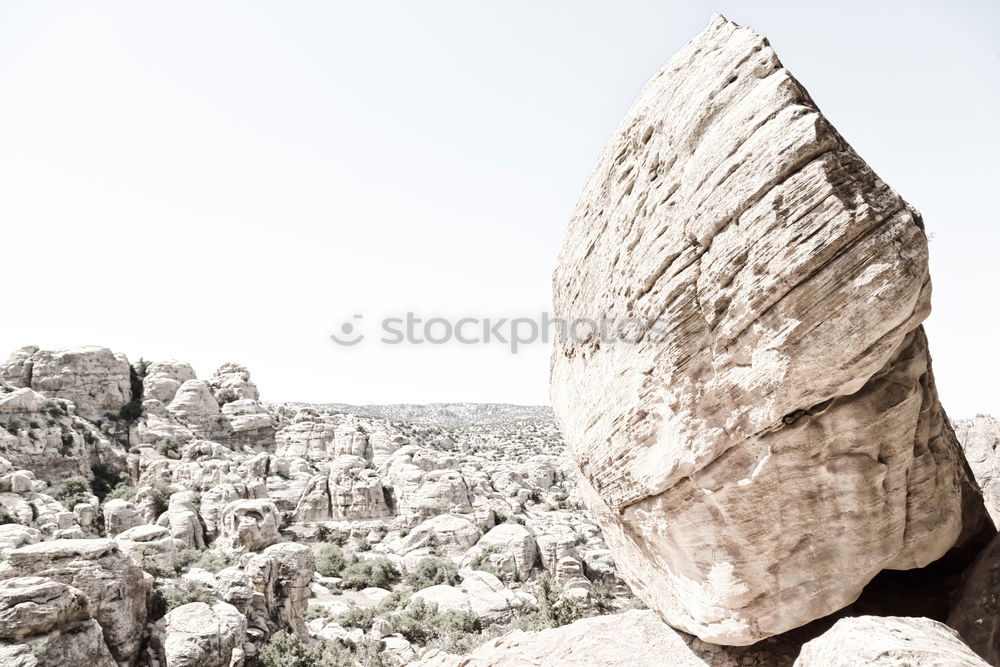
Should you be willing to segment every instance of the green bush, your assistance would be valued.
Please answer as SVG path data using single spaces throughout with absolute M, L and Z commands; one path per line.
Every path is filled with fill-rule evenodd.
M 204 583 L 183 579 L 156 579 L 149 602 L 149 620 L 155 621 L 160 619 L 173 609 L 192 602 L 203 602 L 211 605 L 218 601 L 215 591 Z
M 391 561 L 384 557 L 376 557 L 372 558 L 355 559 L 342 570 L 340 575 L 343 579 L 343 588 L 359 590 L 369 587 L 389 588 L 395 583 L 399 581 L 400 575 L 399 571 Z
M 404 610 L 392 616 L 391 622 L 395 630 L 411 642 L 424 645 L 432 641 L 476 633 L 480 630 L 476 615 L 472 612 L 462 612 L 451 610 L 439 613 L 437 604 L 425 602 L 421 597 L 410 601 Z
M 324 543 L 314 547 L 316 570 L 320 575 L 330 577 L 340 577 L 342 572 L 348 564 L 350 558 L 340 547 L 335 544 Z
M 203 569 L 214 574 L 225 568 L 229 567 L 234 564 L 229 558 L 220 552 L 206 549 L 200 550 L 185 546 L 177 550 L 177 560 L 180 570 L 185 571 L 193 567 Z
M 150 555 L 144 555 L 140 560 L 140 568 L 157 579 L 169 579 L 177 576 L 177 571 L 166 566 L 157 558 Z
M 218 404 L 221 407 L 227 404 L 238 400 L 238 396 L 232 388 L 222 388 L 215 396 Z
M 412 569 L 408 569 L 403 577 L 403 583 L 415 590 L 419 590 L 438 584 L 453 585 L 459 583 L 460 579 L 457 568 L 453 562 L 447 559 L 433 556 L 428 556 L 421 559 Z
M 350 534 L 338 528 L 329 528 L 325 526 L 320 526 L 316 532 L 316 538 L 322 542 L 327 542 L 342 547 L 347 544 Z
M 125 477 L 120 473 L 110 470 L 106 464 L 98 464 L 91 466 L 93 477 L 90 483 L 91 491 L 102 501 L 115 489 L 120 485 L 126 482 Z
M 355 667 L 360 664 L 369 667 L 386 667 L 380 654 L 385 645 L 381 642 L 369 639 L 364 640 L 355 647 L 349 647 L 337 640 L 307 644 L 297 635 L 281 630 L 270 637 L 257 655 L 255 663 L 257 667 Z
M 89 483 L 82 477 L 77 476 L 66 479 L 60 485 L 50 492 L 51 496 L 69 510 L 71 511 L 76 504 L 89 502 L 90 498 L 91 490 Z
M 65 401 L 57 399 L 46 399 L 42 404 L 42 411 L 54 418 L 68 415 L 68 409 Z
M 4 424 L 4 428 L 12 435 L 18 435 L 20 431 L 21 427 L 21 422 L 16 418 L 12 416 L 8 416 Z

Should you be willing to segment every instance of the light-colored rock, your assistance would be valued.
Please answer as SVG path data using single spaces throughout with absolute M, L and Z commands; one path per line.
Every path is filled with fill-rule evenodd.
M 174 361 L 160 361 L 150 363 L 143 379 L 143 395 L 145 399 L 155 399 L 166 405 L 172 401 L 181 385 L 186 381 L 196 379 L 196 375 L 190 364 Z
M 193 491 L 182 491 L 171 494 L 168 503 L 168 510 L 158 518 L 157 524 L 168 528 L 172 537 L 182 544 L 193 548 L 200 549 L 205 547 L 204 532 L 198 513 L 195 507 L 196 497 Z
M 106 533 L 110 538 L 145 522 L 137 511 L 133 503 L 122 499 L 115 498 L 104 503 L 102 508 Z
M 0 366 L 0 379 L 17 387 L 28 387 L 47 396 L 60 398 L 71 402 L 75 407 L 77 413 L 86 417 L 99 418 L 108 413 L 117 414 L 122 407 L 131 400 L 130 367 L 127 358 L 106 348 L 91 346 L 85 346 L 57 351 L 48 351 L 33 347 L 23 348 L 13 353 L 7 363 Z
M 830 125 L 760 35 L 715 16 L 706 30 L 681 49 L 646 86 L 609 141 L 576 207 L 553 280 L 555 315 L 567 323 L 605 317 L 611 335 L 587 335 L 585 323 L 560 333 L 552 358 L 551 399 L 570 454 L 580 468 L 579 492 L 597 519 L 626 581 L 671 624 L 715 643 L 749 644 L 829 614 L 852 602 L 878 571 L 924 567 L 984 528 L 982 502 L 938 400 L 921 323 L 931 308 L 926 239 L 920 216 L 872 172 Z
M 146 619 L 149 584 L 140 568 L 122 553 L 111 539 L 85 539 L 81 540 L 55 540 L 24 546 L 8 552 L 6 563 L 0 565 L 0 580 L 22 577 L 44 577 L 78 589 L 89 599 L 93 615 L 103 632 L 105 642 L 116 662 L 123 664 L 133 664 L 140 646 L 142 629 Z
M 247 399 L 258 401 L 260 397 L 258 389 L 251 379 L 250 374 L 246 367 L 239 364 L 230 362 L 222 365 L 207 382 L 217 396 L 222 391 L 231 391 L 236 400 Z
M 254 592 L 252 617 L 257 619 L 258 626 L 266 624 L 268 633 L 284 628 L 302 635 L 307 631 L 304 616 L 307 609 L 311 581 L 315 572 L 315 561 L 312 550 L 308 546 L 294 543 L 283 543 L 273 545 L 246 560 L 243 571 Z
M 515 580 L 527 581 L 539 557 L 538 547 L 534 536 L 526 527 L 516 523 L 503 523 L 492 528 L 469 550 L 462 562 L 470 562 L 479 557 L 488 557 L 495 567 Z
M 105 643 L 101 627 L 91 616 L 89 602 L 85 594 L 76 588 L 43 577 L 21 577 L 0 581 L 0 664 L 10 667 L 117 667 Z
M 161 526 L 144 524 L 129 529 L 122 532 L 115 537 L 115 541 L 121 551 L 141 566 L 145 559 L 151 559 L 168 571 L 177 568 L 177 551 L 175 542 L 168 529 Z
M 223 435 L 225 431 L 221 417 L 221 410 L 207 383 L 203 381 L 193 379 L 184 382 L 178 389 L 173 399 L 167 406 L 168 412 L 196 434 L 209 439 Z
M 985 506 L 995 524 L 1000 523 L 1000 422 L 991 416 L 981 415 L 971 419 L 958 421 L 955 425 L 955 433 L 963 448 L 967 460 L 984 497 Z
M 393 552 L 404 555 L 418 549 L 436 548 L 445 556 L 460 556 L 478 542 L 482 534 L 478 527 L 466 518 L 448 514 L 443 514 L 426 520 L 415 527 L 405 536 L 387 545 Z
M 247 618 L 234 607 L 222 601 L 210 606 L 202 601 L 182 605 L 168 612 L 156 631 L 161 663 L 165 667 L 238 667 L 243 664 L 243 645 L 246 639 Z
M 420 590 L 411 595 L 411 600 L 421 600 L 426 603 L 437 605 L 439 611 L 452 611 L 465 612 L 470 611 L 471 607 L 468 594 L 459 588 L 441 584 L 432 586 Z
M 273 502 L 268 499 L 258 499 L 254 500 L 239 500 L 229 503 L 222 512 L 219 525 L 219 545 L 231 553 L 237 554 L 249 551 L 258 551 L 278 542 L 281 538 L 279 533 L 280 515 Z
M 273 450 L 275 443 L 275 430 L 272 416 L 258 401 L 251 399 L 240 399 L 223 405 L 221 409 L 222 416 L 228 423 L 228 434 L 225 438 L 226 443 L 237 448 L 245 447 L 254 450 L 264 449 Z
M 652 610 L 644 610 L 584 619 L 562 627 L 535 632 L 514 631 L 501 638 L 489 641 L 468 656 L 456 656 L 433 650 L 415 662 L 407 663 L 408 667 L 519 667 L 529 665 L 541 667 L 589 667 L 593 665 L 627 665 L 638 667 L 790 667 L 798 648 L 794 642 L 789 643 L 770 640 L 751 647 L 728 647 L 709 644 L 671 628 L 658 619 Z
M 795 667 L 854 667 L 861 665 L 876 667 L 907 667 L 919 665 L 946 667 L 984 667 L 988 664 L 963 643 L 957 632 L 942 624 L 927 618 L 862 616 L 841 619 L 827 632 L 802 646 L 801 653 L 794 663 Z

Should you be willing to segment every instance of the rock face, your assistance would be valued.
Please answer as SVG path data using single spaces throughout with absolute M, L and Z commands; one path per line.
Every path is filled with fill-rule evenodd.
M 650 80 L 608 143 L 575 210 L 553 279 L 556 317 L 579 325 L 562 331 L 553 355 L 551 393 L 558 422 L 581 474 L 580 495 L 594 514 L 627 581 L 670 624 L 718 644 L 750 644 L 849 605 L 879 570 L 921 568 L 985 528 L 982 502 L 936 394 L 922 322 L 931 309 L 926 239 L 919 215 L 872 172 L 822 115 L 763 38 L 716 15 L 705 31 L 684 47 Z M 585 319 L 607 318 L 609 334 L 587 335 Z
M 972 471 L 982 491 L 986 508 L 995 524 L 1000 520 L 1000 422 L 991 416 L 981 415 L 971 419 L 958 421 L 955 425 L 956 435 L 961 443 Z
M 20 577 L 0 581 L 0 664 L 15 666 L 62 667 L 66 666 L 117 667 L 105 643 L 101 628 L 91 615 L 89 602 L 86 595 L 76 588 L 43 577 Z
M 108 539 L 65 539 L 37 543 L 9 551 L 7 561 L 0 569 L 0 580 L 24 577 L 44 577 L 82 591 L 90 601 L 94 617 L 102 629 L 105 643 L 115 661 L 121 664 L 133 664 L 140 645 L 143 626 L 146 620 L 148 587 L 142 571 L 128 558 L 121 554 L 114 542 Z
M 884 617 L 863 616 L 842 619 L 820 637 L 804 644 L 794 667 L 853 667 L 860 665 L 879 667 L 908 667 L 914 665 L 934 665 L 953 667 L 986 667 L 986 663 L 963 643 L 955 631 L 940 623 L 926 618 Z
M 646 610 L 584 619 L 563 627 L 535 632 L 517 631 L 487 643 L 469 655 L 460 657 L 436 651 L 431 652 L 418 661 L 409 664 L 414 667 L 518 667 L 523 665 L 556 666 L 579 666 L 628 664 L 637 667 L 706 667 L 787 667 L 791 665 L 798 648 L 798 643 L 773 640 L 753 647 L 737 648 L 711 645 L 672 629 L 661 622 L 654 612 Z
M 14 352 L 6 363 L 0 367 L 0 380 L 17 387 L 27 387 L 51 397 L 60 398 L 71 402 L 75 405 L 77 413 L 83 416 L 98 418 L 107 413 L 117 414 L 122 407 L 131 400 L 130 368 L 127 358 L 106 348 L 91 346 L 85 346 L 59 351 L 47 351 L 34 347 L 27 347 Z
M 237 500 L 226 506 L 222 512 L 220 523 L 220 545 L 232 553 L 238 554 L 247 551 L 258 551 L 279 541 L 280 514 L 271 500 Z
M 990 663 L 994 665 L 1000 664 L 1000 596 L 1000 537 L 994 539 L 986 549 L 982 551 L 975 562 L 966 572 L 961 588 L 955 596 L 948 620 L 948 625 L 958 631 L 968 646 Z
M 211 606 L 202 602 L 194 602 L 177 607 L 168 613 L 157 630 L 160 662 L 167 667 L 229 667 L 242 664 L 244 655 L 242 646 L 245 640 L 247 624 L 246 617 L 230 604 L 219 602 Z

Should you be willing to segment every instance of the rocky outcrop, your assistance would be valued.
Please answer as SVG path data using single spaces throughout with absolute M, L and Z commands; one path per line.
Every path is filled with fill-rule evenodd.
M 239 667 L 245 658 L 243 647 L 246 638 L 247 618 L 230 604 L 220 602 L 210 606 L 203 602 L 194 602 L 180 606 L 170 611 L 158 625 L 154 633 L 154 641 L 161 664 L 165 667 Z
M 101 418 L 107 413 L 117 415 L 122 407 L 131 400 L 130 366 L 127 358 L 106 348 L 91 346 L 86 346 L 51 352 L 35 347 L 25 347 L 13 353 L 6 363 L 0 367 L 0 380 L 16 387 L 26 387 L 42 393 L 47 397 L 63 399 L 72 403 L 78 415 L 90 418 Z
M 1000 523 L 1000 422 L 988 415 L 980 415 L 970 419 L 955 422 L 955 433 L 963 448 L 966 457 L 977 482 L 982 491 L 986 508 L 995 524 Z
M 983 503 L 937 397 L 922 321 L 931 309 L 926 239 L 920 216 L 872 172 L 834 129 L 763 38 L 716 15 L 706 30 L 689 43 L 650 80 L 606 146 L 573 214 L 553 281 L 556 316 L 572 325 L 561 332 L 553 354 L 551 393 L 558 422 L 581 475 L 578 491 L 602 528 L 626 580 L 670 624 L 717 644 L 749 644 L 839 610 L 857 598 L 865 584 L 882 570 L 922 568 L 985 529 Z M 588 326 L 597 317 L 609 326 Z
M 239 554 L 249 551 L 257 551 L 276 543 L 281 539 L 279 529 L 281 517 L 273 502 L 267 499 L 258 500 L 237 500 L 226 506 L 221 515 L 219 526 L 220 532 L 219 545 L 232 554 Z
M 523 665 L 558 665 L 564 667 L 626 664 L 638 667 L 706 667 L 791 667 L 799 645 L 794 639 L 765 641 L 753 647 L 728 647 L 709 644 L 673 629 L 661 622 L 654 612 L 646 610 L 584 619 L 563 627 L 534 632 L 515 631 L 499 639 L 489 641 L 471 654 L 460 657 L 433 650 L 417 661 L 408 664 L 412 667 L 519 667 Z
M 192 379 L 181 384 L 171 402 L 167 405 L 167 409 L 170 414 L 197 435 L 209 439 L 226 435 L 224 423 L 221 417 L 221 410 L 207 383 L 200 380 Z
M 16 667 L 117 667 L 105 643 L 101 627 L 92 617 L 88 598 L 81 590 L 65 584 L 42 577 L 17 577 L 0 581 L 0 664 Z
M 114 542 L 108 539 L 75 539 L 46 541 L 14 549 L 7 554 L 7 562 L 0 566 L 0 581 L 22 577 L 44 577 L 79 590 L 89 599 L 94 619 L 99 623 L 108 649 L 116 662 L 123 665 L 133 665 L 140 646 L 142 630 L 146 620 L 148 585 L 143 573 L 129 558 L 121 554 Z
M 305 617 L 310 593 L 310 583 L 315 573 L 315 561 L 312 550 L 308 546 L 294 543 L 283 543 L 270 546 L 261 553 L 250 556 L 243 565 L 242 572 L 254 594 L 248 614 L 251 626 L 258 630 L 258 638 L 282 628 L 301 634 L 306 632 Z M 229 589 L 238 596 L 239 586 L 230 582 Z
M 503 523 L 492 528 L 466 553 L 465 562 L 481 559 L 488 559 L 497 571 L 503 572 L 513 580 L 527 581 L 538 558 L 538 549 L 535 538 L 527 528 L 515 523 Z
M 143 379 L 144 399 L 156 399 L 166 406 L 172 401 L 181 385 L 186 381 L 196 379 L 196 375 L 190 364 L 174 361 L 150 362 Z
M 177 564 L 177 551 L 175 542 L 167 528 L 153 525 L 139 525 L 120 533 L 115 537 L 115 541 L 121 551 L 132 558 L 132 560 L 141 566 L 151 560 L 165 570 L 170 571 L 175 569 Z
M 230 362 L 222 365 L 207 382 L 216 396 L 225 395 L 221 396 L 224 403 L 231 396 L 233 400 L 247 399 L 257 401 L 261 398 L 257 387 L 252 381 L 248 369 L 242 365 Z
M 190 491 L 172 493 L 168 502 L 168 510 L 161 515 L 157 520 L 158 525 L 169 529 L 171 537 L 179 543 L 192 548 L 200 549 L 205 547 L 204 531 L 195 505 L 197 497 L 195 493 Z
M 804 644 L 794 667 L 854 667 L 860 665 L 879 667 L 909 667 L 915 665 L 937 665 L 953 667 L 986 667 L 986 663 L 963 643 L 955 631 L 938 622 L 924 618 L 884 617 L 863 616 L 842 619 L 820 637 Z

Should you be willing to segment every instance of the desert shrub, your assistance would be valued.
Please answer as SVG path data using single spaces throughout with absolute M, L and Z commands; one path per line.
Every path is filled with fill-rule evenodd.
M 167 511 L 169 504 L 169 497 L 173 492 L 173 488 L 165 482 L 161 481 L 156 481 L 150 484 L 149 498 L 152 504 L 154 515 L 158 516 Z
M 331 614 L 328 608 L 323 606 L 312 606 L 306 612 L 303 618 L 307 621 L 310 621 L 320 619 L 327 620 L 331 620 Z
M 157 441 L 154 446 L 155 451 L 161 455 L 170 458 L 179 458 L 179 446 L 173 439 L 168 438 Z
M 102 502 L 112 491 L 126 480 L 123 475 L 110 469 L 106 464 L 97 464 L 90 467 L 93 475 L 90 485 L 92 491 Z
M 220 390 L 215 396 L 216 399 L 220 407 L 232 402 L 238 400 L 238 396 L 232 388 L 227 387 Z
M 9 416 L 4 423 L 4 428 L 12 435 L 18 435 L 20 431 L 21 427 L 21 423 L 18 419 L 13 416 Z
M 89 483 L 82 477 L 77 476 L 66 479 L 60 485 L 50 492 L 51 496 L 70 511 L 76 504 L 89 502 L 90 498 L 91 490 Z
M 442 640 L 452 637 L 468 635 L 479 631 L 478 620 L 473 612 L 462 612 L 451 610 L 440 612 L 436 603 L 428 603 L 419 597 L 409 603 L 402 611 L 392 616 L 393 627 L 409 641 L 423 645 L 435 640 Z
M 582 606 L 577 598 L 564 595 L 561 590 L 551 579 L 548 574 L 542 573 L 537 579 L 539 613 L 545 621 L 549 623 L 549 627 L 559 627 L 573 622 L 583 617 Z
M 400 572 L 391 561 L 383 556 L 373 558 L 355 559 L 342 570 L 340 575 L 343 579 L 342 587 L 358 590 L 369 587 L 389 588 L 400 579 Z
M 32 429 L 37 429 L 41 428 L 39 422 L 32 420 L 30 421 L 29 422 L 29 428 Z
M 484 571 L 500 578 L 501 573 L 494 564 L 490 556 L 498 553 L 502 550 L 496 545 L 488 545 L 480 550 L 474 558 L 470 561 L 469 566 L 471 569 Z
M 213 604 L 218 601 L 215 591 L 204 583 L 183 579 L 156 579 L 154 583 L 153 591 L 150 597 L 148 614 L 151 621 L 157 621 L 173 609 L 192 602 L 203 602 L 207 604 Z
M 366 607 L 352 606 L 350 609 L 337 615 L 336 622 L 345 628 L 359 628 L 367 632 L 371 629 L 377 610 L 373 607 Z
M 320 526 L 316 532 L 317 539 L 322 542 L 327 542 L 342 547 L 347 544 L 350 534 L 338 528 L 330 528 L 326 526 Z
M 407 570 L 403 577 L 403 583 L 417 591 L 427 587 L 440 584 L 455 585 L 460 581 L 457 568 L 454 563 L 447 559 L 431 556 L 423 557 L 412 569 Z
M 349 563 L 349 556 L 344 553 L 343 549 L 335 544 L 324 543 L 314 547 L 316 569 L 322 576 L 333 577 L 340 577 L 343 571 Z
M 614 604 L 615 596 L 609 587 L 604 582 L 596 581 L 592 583 L 590 590 L 590 599 L 596 611 L 600 614 L 612 613 L 615 609 Z
M 122 499 L 130 502 L 134 499 L 136 488 L 126 481 L 122 481 L 109 491 L 103 499 L 104 502 L 115 499 Z
M 380 654 L 385 645 L 379 641 L 367 639 L 352 647 L 346 646 L 343 642 L 336 640 L 308 644 L 295 634 L 282 630 L 272 635 L 257 654 L 255 663 L 257 667 L 354 667 L 358 665 L 364 665 L 368 667 L 386 667 Z
M 69 415 L 66 402 L 58 399 L 46 399 L 42 404 L 42 411 L 49 415 L 52 418 Z
M 172 578 L 177 576 L 177 571 L 164 565 L 161 560 L 150 555 L 143 555 L 139 562 L 141 569 L 158 579 L 165 579 Z
M 200 550 L 185 546 L 177 550 L 177 559 L 178 565 L 181 570 L 187 570 L 193 567 L 203 569 L 214 574 L 223 569 L 233 565 L 232 560 L 221 552 L 206 549 Z
M 363 536 L 358 539 L 355 544 L 355 550 L 359 552 L 366 552 L 371 550 L 372 546 L 368 538 Z

